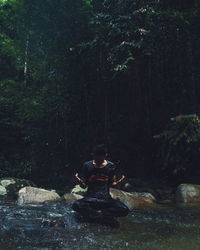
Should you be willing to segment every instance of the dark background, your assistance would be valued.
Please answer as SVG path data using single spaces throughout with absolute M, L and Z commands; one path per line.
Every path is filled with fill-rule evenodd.
M 119 168 L 129 177 L 140 178 L 155 178 L 177 183 L 184 181 L 199 182 L 199 172 L 198 167 L 200 134 L 198 117 L 200 105 L 199 99 L 200 91 L 199 85 L 200 49 L 200 6 L 198 0 L 188 1 L 150 1 L 74 0 L 46 1 L 17 0 L 13 1 L 0 2 L 0 167 L 0 177 L 10 176 L 30 179 L 40 185 L 61 188 L 71 183 L 73 173 L 81 168 L 82 162 L 91 159 L 91 151 L 95 144 L 105 143 L 109 150 L 109 159 L 119 164 Z M 161 134 L 157 138 L 153 136 Z

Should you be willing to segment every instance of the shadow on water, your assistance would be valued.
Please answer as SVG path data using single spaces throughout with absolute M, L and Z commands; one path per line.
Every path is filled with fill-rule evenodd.
M 71 210 L 71 206 L 65 203 L 47 203 L 40 205 L 34 205 L 18 206 L 15 204 L 0 204 L 0 249 L 6 250 L 21 249 L 25 250 L 36 249 L 46 250 L 51 249 L 74 249 L 79 250 L 92 248 L 93 250 L 114 249 L 126 249 L 151 250 L 162 249 L 166 250 L 175 249 L 194 250 L 199 249 L 200 241 L 200 204 L 191 205 L 163 206 L 158 205 L 153 207 L 139 209 L 135 209 L 125 218 L 119 218 L 120 228 L 113 228 L 97 224 L 84 222 L 78 223 L 75 217 L 75 213 Z M 45 224 L 44 222 L 51 222 Z

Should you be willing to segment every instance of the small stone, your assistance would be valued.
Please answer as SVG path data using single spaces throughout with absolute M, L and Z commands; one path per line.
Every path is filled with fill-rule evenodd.
M 176 202 L 186 203 L 199 202 L 200 202 L 200 185 L 188 184 L 182 184 L 178 186 L 176 192 Z
M 42 222 L 42 227 L 65 227 L 65 223 L 64 220 L 60 219 L 56 219 L 50 220 L 52 219 L 43 219 Z
M 1 185 L 4 187 L 6 187 L 12 184 L 15 184 L 15 180 L 13 179 L 3 179 L 5 180 L 1 180 Z
M 78 185 L 76 185 L 71 191 L 71 193 L 80 195 L 84 195 L 87 191 L 87 187 L 86 189 L 82 188 Z
M 0 195 L 6 195 L 7 193 L 6 188 L 4 186 L 0 185 Z

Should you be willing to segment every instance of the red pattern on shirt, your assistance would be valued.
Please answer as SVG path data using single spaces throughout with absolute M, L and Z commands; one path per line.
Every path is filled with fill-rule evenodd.
M 93 182 L 98 181 L 107 182 L 109 180 L 109 176 L 105 175 L 101 174 L 103 175 L 98 176 L 94 175 L 91 175 L 88 179 L 89 182 Z

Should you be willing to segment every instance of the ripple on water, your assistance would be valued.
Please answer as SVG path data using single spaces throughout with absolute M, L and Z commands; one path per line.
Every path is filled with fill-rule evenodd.
M 194 250 L 199 249 L 200 241 L 200 207 L 190 206 L 159 207 L 140 209 L 135 209 L 128 217 L 119 219 L 121 227 L 115 229 L 101 225 L 89 223 L 77 223 L 73 212 L 70 206 L 65 203 L 44 203 L 46 204 L 19 206 L 15 204 L 1 204 L 0 209 L 0 216 L 1 220 L 0 227 L 0 249 L 4 250 L 17 249 L 29 250 L 34 249 L 40 250 L 44 249 L 71 249 L 82 250 L 91 248 L 95 250 L 107 249 L 112 250 L 130 249 L 139 250 L 163 250 L 177 250 L 182 249 L 187 250 Z M 42 221 L 45 219 L 61 219 L 65 222 L 65 227 L 59 227 L 50 226 L 42 227 Z

